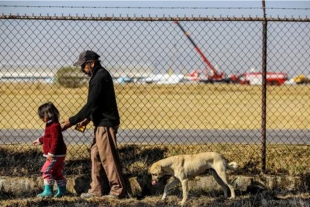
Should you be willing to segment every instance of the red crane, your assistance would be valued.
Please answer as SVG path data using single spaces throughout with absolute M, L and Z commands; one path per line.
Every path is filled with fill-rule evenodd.
M 200 82 L 219 82 L 224 81 L 224 73 L 218 73 L 207 58 L 205 56 L 200 49 L 195 43 L 189 35 L 185 30 L 179 23 L 178 21 L 174 21 L 179 27 L 190 41 L 198 53 L 202 58 L 204 63 L 206 64 L 209 71 L 205 71 L 205 77 L 207 77 L 207 80 L 202 80 L 202 79 L 197 77 L 197 75 L 200 76 L 201 73 L 202 72 L 197 70 L 196 70 L 189 75 L 195 76 Z M 199 74 L 196 73 L 200 73 L 200 74 Z

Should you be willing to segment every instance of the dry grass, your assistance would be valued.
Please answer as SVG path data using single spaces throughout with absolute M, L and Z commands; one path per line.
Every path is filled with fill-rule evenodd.
M 167 85 L 145 85 L 130 84 L 120 85 L 116 84 L 115 86 L 122 123 L 121 127 L 125 129 L 257 129 L 261 128 L 261 90 L 260 86 L 254 86 L 219 84 L 189 84 Z M 87 87 L 76 89 L 71 89 L 65 88 L 55 85 L 48 85 L 40 83 L 1 83 L 0 95 L 1 99 L 0 112 L 0 117 L 2 128 L 25 129 L 42 129 L 42 124 L 37 116 L 37 107 L 44 102 L 49 101 L 54 102 L 61 112 L 63 118 L 74 115 L 83 105 L 87 97 Z M 310 96 L 309 91 L 310 85 L 285 85 L 281 86 L 268 86 L 267 99 L 267 128 L 274 129 L 308 129 L 310 121 Z
M 308 193 L 297 194 L 287 193 L 276 193 L 266 191 L 252 194 L 251 193 L 244 195 L 238 194 L 236 198 L 231 200 L 226 200 L 213 192 L 206 192 L 198 194 L 190 194 L 190 196 L 184 207 L 201 207 L 205 206 L 212 207 L 253 207 L 264 206 L 287 207 L 308 207 L 310 200 L 310 194 Z M 161 201 L 159 196 L 147 196 L 140 200 L 132 198 L 128 199 L 118 200 L 112 199 L 106 200 L 98 198 L 96 199 L 83 200 L 75 196 L 66 196 L 62 198 L 55 199 L 53 198 L 49 199 L 27 198 L 23 198 L 11 200 L 0 200 L 0 206 L 5 207 L 38 207 L 42 206 L 57 207 L 90 207 L 88 206 L 97 207 L 164 207 L 179 206 L 178 203 L 181 199 L 181 195 L 172 194 L 168 196 L 167 201 Z
M 148 174 L 148 167 L 154 162 L 165 157 L 187 153 L 196 153 L 204 151 L 217 151 L 224 155 L 229 161 L 238 161 L 239 168 L 235 173 L 241 175 L 248 175 L 259 174 L 261 171 L 260 145 L 238 144 L 206 144 L 204 145 L 128 145 L 119 146 L 119 150 L 124 174 L 128 177 Z M 39 170 L 43 162 L 41 148 L 38 148 L 26 145 L 2 145 L 0 148 L 0 174 L 4 176 L 39 176 Z M 310 155 L 310 146 L 288 145 L 268 145 L 268 151 L 266 159 L 267 170 L 267 174 L 302 175 L 310 171 L 310 167 L 307 161 Z M 68 145 L 68 154 L 66 158 L 65 175 L 81 175 L 90 174 L 89 146 L 83 145 Z M 295 164 L 289 165 L 286 163 L 291 163 L 293 159 Z
M 164 157 L 180 154 L 186 152 L 197 153 L 203 150 L 206 151 L 210 150 L 219 151 L 230 160 L 238 160 L 240 168 L 232 174 L 239 175 L 250 175 L 260 173 L 260 157 L 258 152 L 260 147 L 257 145 L 241 145 L 211 144 L 209 145 L 168 145 L 164 146 L 136 145 L 125 145 L 119 146 L 120 155 L 122 160 L 123 170 L 126 177 L 145 175 L 149 166 L 155 161 Z M 50 206 L 61 207 L 65 206 L 80 207 L 95 206 L 99 207 L 103 206 L 110 207 L 133 207 L 178 206 L 177 204 L 181 199 L 181 192 L 179 188 L 175 188 L 169 193 L 168 200 L 164 202 L 160 200 L 162 191 L 140 198 L 134 198 L 119 200 L 104 200 L 99 198 L 95 199 L 85 200 L 80 199 L 77 194 L 71 194 L 59 199 L 46 199 L 42 200 L 34 197 L 37 192 L 30 192 L 23 196 L 17 197 L 11 194 L 0 193 L 0 206 L 7 207 Z M 185 206 L 195 207 L 206 206 L 214 207 L 223 206 L 231 207 L 236 206 L 245 207 L 268 206 L 299 206 L 303 207 L 310 203 L 310 193 L 303 193 L 307 189 L 300 189 L 300 193 L 293 194 L 288 192 L 263 191 L 247 192 L 246 194 L 237 191 L 237 198 L 232 200 L 225 200 L 222 196 L 222 191 L 190 191 L 190 198 Z M 39 177 L 39 171 L 43 162 L 41 149 L 25 145 L 9 145 L 5 146 L 0 146 L 0 174 L 4 176 L 16 176 Z M 310 167 L 303 161 L 304 165 L 299 168 L 296 166 L 286 165 L 287 162 L 279 162 L 279 157 L 283 160 L 307 160 L 310 154 L 310 146 L 282 145 L 270 145 L 267 159 L 268 163 L 269 174 L 297 174 L 310 171 Z M 88 150 L 88 146 L 82 145 L 69 145 L 68 150 L 75 153 L 69 153 L 66 159 L 65 172 L 65 176 L 77 175 L 90 177 L 90 163 Z
M 122 122 L 121 127 L 125 129 L 259 129 L 261 125 L 261 90 L 259 86 L 249 86 L 217 84 L 175 85 L 128 85 L 115 85 Z M 62 117 L 72 116 L 85 102 L 88 88 L 72 89 L 63 88 L 56 85 L 0 83 L 0 123 L 2 129 L 42 129 L 43 124 L 37 117 L 36 111 L 38 106 L 44 102 L 51 101 L 55 103 L 60 110 Z M 241 167 L 236 174 L 256 174 L 261 171 L 260 145 L 222 144 L 207 144 L 205 145 L 173 145 L 165 146 L 131 145 L 119 146 L 124 172 L 127 176 L 143 174 L 147 174 L 147 168 L 153 162 L 164 157 L 188 152 L 195 153 L 203 150 L 218 151 L 231 160 L 236 160 Z M 310 117 L 310 96 L 309 91 L 310 85 L 268 87 L 267 128 L 274 129 L 309 129 Z M 238 206 L 251 207 L 264 205 L 269 206 L 307 206 L 310 201 L 310 194 L 287 195 L 283 197 L 272 192 L 243 195 L 239 195 L 236 200 L 223 200 L 220 193 L 200 192 L 193 195 L 186 206 Z M 176 190 L 176 193 L 171 195 L 167 202 L 162 202 L 159 195 L 146 197 L 142 200 L 128 199 L 117 201 L 106 201 L 98 199 L 87 201 L 82 200 L 72 195 L 59 199 L 42 200 L 35 198 L 26 198 L 5 200 L 5 195 L 0 196 L 0 206 L 14 207 L 34 206 L 174 206 L 180 199 L 180 192 Z M 41 165 L 41 149 L 30 147 L 26 145 L 0 146 L 0 174 L 4 176 L 38 176 Z M 268 174 L 281 174 L 300 175 L 310 171 L 310 167 L 307 163 L 310 153 L 310 146 L 288 145 L 268 145 L 267 164 Z M 65 174 L 90 174 L 88 146 L 82 145 L 70 145 L 66 161 Z M 295 165 L 286 165 L 293 160 Z

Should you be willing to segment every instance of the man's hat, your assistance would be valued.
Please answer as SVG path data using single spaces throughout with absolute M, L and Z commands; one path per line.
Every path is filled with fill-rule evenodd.
M 88 50 L 83 52 L 82 52 L 79 57 L 78 61 L 73 64 L 75 66 L 82 66 L 86 61 L 93 60 L 98 60 L 100 56 L 96 53 L 92 51 Z

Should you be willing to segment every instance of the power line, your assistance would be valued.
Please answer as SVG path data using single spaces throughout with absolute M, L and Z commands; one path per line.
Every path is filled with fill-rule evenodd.
M 85 9 L 159 9 L 163 10 L 165 9 L 174 10 L 178 9 L 183 10 L 255 10 L 262 9 L 262 7 L 113 7 L 93 6 L 37 6 L 17 5 L 0 5 L 0 7 L 5 7 L 26 8 L 61 8 L 78 9 L 76 8 Z M 274 7 L 267 7 L 264 9 L 273 10 L 310 10 L 310 8 L 294 8 Z

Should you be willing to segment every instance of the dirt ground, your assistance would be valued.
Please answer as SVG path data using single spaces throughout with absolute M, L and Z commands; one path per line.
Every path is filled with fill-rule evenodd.
M 178 203 L 181 199 L 181 192 L 177 191 L 170 193 L 165 201 L 161 201 L 161 195 L 151 196 L 147 196 L 143 198 L 128 198 L 119 200 L 115 199 L 109 199 L 97 198 L 84 200 L 76 196 L 70 195 L 65 196 L 62 198 L 52 198 L 42 199 L 34 197 L 17 198 L 8 200 L 4 199 L 0 200 L 0 206 L 5 207 L 39 207 L 43 206 L 52 207 L 89 207 L 87 206 L 96 207 L 154 207 L 179 206 Z M 287 207 L 310 207 L 310 192 L 303 193 L 281 192 L 276 193 L 271 191 L 261 191 L 263 192 L 249 193 L 243 195 L 239 192 L 235 199 L 229 199 L 225 200 L 221 194 L 221 192 L 195 193 L 191 193 L 188 201 L 186 202 L 185 207 L 202 207 L 206 206 L 211 207 L 254 207 L 263 206 L 270 207 L 268 206 Z

